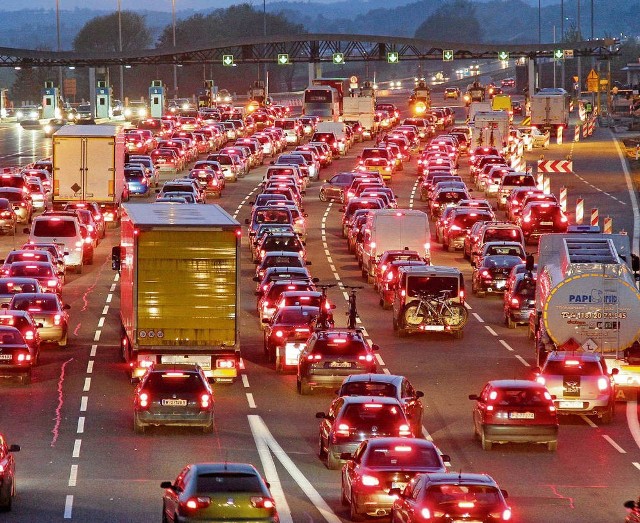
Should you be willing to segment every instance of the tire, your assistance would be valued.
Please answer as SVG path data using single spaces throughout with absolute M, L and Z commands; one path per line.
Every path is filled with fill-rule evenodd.
M 423 311 L 418 312 L 418 302 L 412 302 L 405 307 L 402 318 L 405 325 L 419 325 L 423 323 L 425 318 Z
M 516 322 L 513 321 L 510 315 L 511 314 L 507 314 L 506 319 L 507 327 L 510 329 L 515 329 L 517 326 Z
M 68 332 L 65 332 L 63 337 L 58 342 L 58 346 L 62 348 L 66 347 L 68 343 Z
M 340 469 L 342 464 L 341 463 L 340 459 L 334 457 L 332 452 L 331 451 L 331 447 L 329 447 L 327 453 L 326 465 L 328 469 L 332 470 L 336 470 Z
M 398 331 L 398 323 L 396 318 L 395 315 L 394 315 L 392 319 L 392 323 L 393 331 L 396 332 Z
M 320 460 L 325 461 L 327 458 L 327 454 L 322 445 L 322 439 L 323 438 L 319 437 L 318 454 Z
M 341 504 L 346 507 L 347 506 L 349 506 L 349 501 L 346 497 L 345 495 L 345 491 L 344 480 L 342 481 L 341 494 Z
M 284 371 L 284 367 L 283 365 L 282 358 L 280 355 L 276 355 L 275 360 L 275 370 L 280 373 Z
M 32 380 L 32 374 L 30 369 L 29 372 L 21 375 L 19 379 L 20 384 L 24 386 L 27 385 L 31 384 Z
M 450 311 L 445 312 L 442 317 L 443 323 L 447 326 L 453 326 L 462 328 L 466 323 L 468 319 L 468 311 L 463 305 L 455 303 L 450 304 Z
M 145 425 L 141 423 L 138 419 L 138 415 L 134 413 L 134 432 L 137 434 L 144 434 L 145 430 Z
M 613 421 L 615 413 L 615 403 L 612 402 L 611 406 L 608 408 L 606 412 L 602 415 L 601 419 L 603 424 L 609 424 Z
M 319 200 L 323 202 L 326 202 L 327 200 L 327 198 L 324 190 L 320 190 L 319 195 Z
M 483 429 L 481 433 L 481 441 L 482 449 L 486 451 L 488 451 L 492 450 L 492 442 L 487 440 L 486 437 L 484 429 Z
M 12 507 L 12 502 L 14 491 L 14 487 L 13 482 L 8 490 L 7 488 L 7 498 L 2 503 L 2 499 L 0 496 L 0 510 L 3 511 L 7 512 L 11 511 Z
M 558 446 L 557 439 L 556 441 L 552 441 L 547 443 L 547 448 L 549 452 L 553 452 L 557 451 L 557 444 Z
M 449 243 L 447 246 L 447 251 L 451 253 L 455 252 L 456 250 L 454 246 L 453 246 Z
M 208 434 L 213 433 L 214 431 L 214 422 L 213 415 L 211 420 L 212 421 L 208 424 L 202 427 L 202 429 L 203 433 Z
M 169 523 L 169 520 L 166 515 L 166 508 L 163 502 L 162 513 L 162 523 Z
M 299 382 L 299 393 L 302 395 L 310 395 L 312 390 L 309 384 L 308 379 L 304 378 L 301 378 Z
M 355 498 L 352 493 L 352 496 L 351 501 L 349 505 L 350 509 L 349 513 L 350 519 L 351 521 L 358 522 L 364 521 L 364 515 L 359 513 L 356 506 L 355 502 Z

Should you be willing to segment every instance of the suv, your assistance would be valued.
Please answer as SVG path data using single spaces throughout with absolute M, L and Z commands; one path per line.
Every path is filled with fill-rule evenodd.
M 405 318 L 405 313 L 408 307 L 416 302 L 420 292 L 427 292 L 435 296 L 444 291 L 449 291 L 449 300 L 454 304 L 464 306 L 464 283 L 463 276 L 459 269 L 453 267 L 439 266 L 403 266 L 398 269 L 398 277 L 393 299 L 393 328 L 400 337 L 412 332 L 439 331 L 447 331 L 460 339 L 463 335 L 463 329 L 448 329 L 442 325 L 414 325 L 408 324 Z
M 34 218 L 31 229 L 26 229 L 23 231 L 29 235 L 29 243 L 59 243 L 64 245 L 64 255 L 65 267 L 79 274 L 82 272 L 84 252 L 84 242 L 78 218 L 74 216 L 66 216 L 44 215 Z
M 319 458 L 325 461 L 328 469 L 339 469 L 343 461 L 350 458 L 362 441 L 379 437 L 413 437 L 410 425 L 405 413 L 397 399 L 391 397 L 351 396 L 340 396 L 333 401 L 327 413 L 317 412 L 315 417 L 321 420 L 319 431 Z
M 535 178 L 532 174 L 519 172 L 505 174 L 502 179 L 498 188 L 497 197 L 497 205 L 498 209 L 504 209 L 506 206 L 508 196 L 513 189 L 521 187 L 528 187 L 533 188 L 537 187 Z
M 473 263 L 482 250 L 485 243 L 497 241 L 517 242 L 524 246 L 524 237 L 521 228 L 509 222 L 487 221 L 482 223 L 477 222 L 471 230 L 469 234 L 465 239 L 463 250 L 464 257 L 468 259 Z
M 134 396 L 134 429 L 136 433 L 143 433 L 146 427 L 151 425 L 192 426 L 201 427 L 206 434 L 214 431 L 214 403 L 212 389 L 201 367 L 196 364 L 153 364 L 147 371 L 136 388 Z
M 614 377 L 618 372 L 617 368 L 612 369 L 610 374 L 607 369 L 605 360 L 600 353 L 558 351 L 549 353 L 543 366 L 537 374 L 536 380 L 547 388 L 554 398 L 554 402 L 559 414 L 580 414 L 597 416 L 606 424 L 611 423 L 615 412 Z
M 493 443 L 533 443 L 546 444 L 549 451 L 557 450 L 558 422 L 557 413 L 551 396 L 546 387 L 535 381 L 513 379 L 511 380 L 496 380 L 488 382 L 483 388 L 481 394 L 470 394 L 468 399 L 476 401 L 473 408 L 474 436 L 481 440 L 483 450 L 491 450 Z
M 524 234 L 525 244 L 531 239 L 539 238 L 541 234 L 548 233 L 563 233 L 567 232 L 568 226 L 568 218 L 563 212 L 559 203 L 548 202 L 532 201 L 525 205 L 519 217 L 518 222 Z
M 304 395 L 309 394 L 313 388 L 327 387 L 331 388 L 340 385 L 345 377 L 352 374 L 375 373 L 377 368 L 374 352 L 380 348 L 375 343 L 370 347 L 360 329 L 329 329 L 315 332 L 308 340 L 306 346 L 300 354 L 297 375 L 297 389 L 299 394 Z

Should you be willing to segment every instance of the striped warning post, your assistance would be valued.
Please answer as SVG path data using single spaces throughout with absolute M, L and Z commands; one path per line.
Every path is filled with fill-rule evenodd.
M 537 163 L 537 168 L 538 172 L 549 173 L 569 173 L 573 172 L 572 161 L 570 160 L 539 160 Z
M 536 174 L 536 185 L 539 190 L 543 189 L 544 180 L 544 176 L 543 172 L 538 169 L 537 173 Z
M 563 143 L 563 127 L 561 126 L 559 126 L 557 132 L 557 145 L 562 145 Z
M 544 176 L 543 179 L 543 190 L 544 194 L 551 194 L 551 188 L 550 190 L 551 180 L 549 176 Z
M 575 127 L 574 140 L 574 142 L 579 142 L 580 138 L 580 126 L 578 123 Z
M 582 126 L 582 136 L 583 138 L 587 138 L 588 136 L 588 122 L 585 122 Z
M 576 214 L 575 212 L 576 220 L 576 224 L 582 224 L 584 219 L 584 199 L 579 197 L 576 201 Z
M 595 118 L 591 118 L 588 122 L 588 126 L 587 124 L 588 130 L 588 136 L 592 136 L 594 131 L 595 123 Z
M 567 210 L 567 188 L 563 186 L 563 187 L 560 188 L 559 197 L 561 209 L 565 214 Z
M 531 117 L 529 116 L 525 116 L 522 121 L 521 124 L 523 126 L 527 126 L 531 125 Z
M 570 102 L 569 109 L 569 111 L 572 112 L 574 111 L 574 103 L 572 99 Z
M 592 208 L 591 213 L 590 226 L 595 227 L 599 226 L 599 213 L 598 208 Z
M 607 234 L 612 234 L 612 219 L 609 215 L 604 218 L 604 233 Z

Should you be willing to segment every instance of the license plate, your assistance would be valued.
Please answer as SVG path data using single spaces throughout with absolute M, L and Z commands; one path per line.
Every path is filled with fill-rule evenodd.
M 10 354 L 0 354 L 0 360 L 10 360 L 12 359 L 12 355 Z
M 182 399 L 163 399 L 162 401 L 162 405 L 165 406 L 185 406 L 187 405 L 187 401 Z
M 351 362 L 335 362 L 335 361 L 330 363 L 330 367 L 335 368 L 349 368 L 352 366 Z
M 581 401 L 575 400 L 577 401 L 560 401 L 559 404 L 559 408 L 582 408 L 583 406 L 583 402 Z
M 540 222 L 540 225 L 547 226 L 552 226 L 553 224 L 553 222 Z
M 443 325 L 428 325 L 424 326 L 424 328 L 425 331 L 433 331 L 440 332 L 445 330 Z
M 403 490 L 406 486 L 406 483 L 404 482 L 392 482 L 391 484 L 391 488 L 398 488 Z
M 496 282 L 496 288 L 503 288 L 505 286 L 506 282 L 507 281 L 501 280 L 497 281 Z
M 532 412 L 510 412 L 509 414 L 509 418 L 512 419 L 534 419 L 536 415 Z

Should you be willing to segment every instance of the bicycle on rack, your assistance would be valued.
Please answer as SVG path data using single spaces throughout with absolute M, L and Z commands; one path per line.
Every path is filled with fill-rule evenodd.
M 348 329 L 356 329 L 357 317 L 358 317 L 356 301 L 356 291 L 365 287 L 361 286 L 350 286 L 344 285 L 343 287 L 348 290 L 348 309 L 347 313 L 346 313 L 348 317 L 347 326 Z
M 403 311 L 401 320 L 402 324 L 398 325 L 398 332 L 401 337 L 410 331 L 415 332 L 424 331 L 452 333 L 456 338 L 463 338 L 463 328 L 468 318 L 468 312 L 463 304 L 451 301 L 451 290 L 444 290 L 436 294 L 425 291 L 418 291 L 415 299 L 408 303 Z
M 333 317 L 329 315 L 329 310 L 335 308 L 335 305 L 331 305 L 328 300 L 327 289 L 334 287 L 338 284 L 327 284 L 321 285 L 319 284 L 315 286 L 320 290 L 322 294 L 318 317 L 316 320 L 316 330 L 324 330 L 333 328 L 335 324 Z

